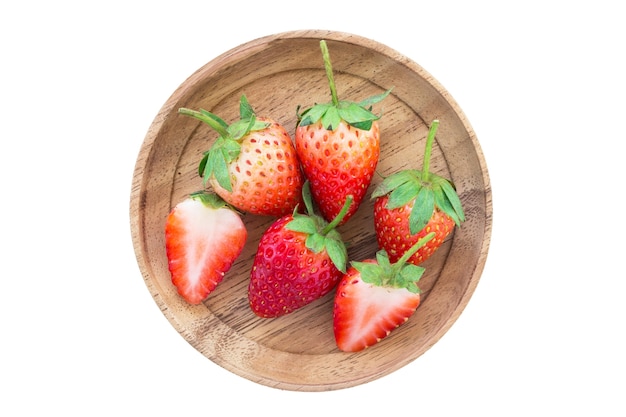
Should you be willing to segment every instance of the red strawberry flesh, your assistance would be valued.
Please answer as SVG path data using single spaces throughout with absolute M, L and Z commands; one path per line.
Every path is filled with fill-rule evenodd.
M 241 210 L 253 214 L 274 216 L 278 217 L 291 213 L 297 205 L 301 203 L 301 194 L 303 179 L 294 147 L 291 138 L 283 127 L 269 118 L 257 117 L 257 121 L 269 123 L 265 130 L 249 132 L 241 141 L 241 151 L 237 160 L 232 162 L 228 169 L 228 174 L 231 180 L 233 191 L 229 192 L 220 186 L 217 180 L 213 176 L 209 181 L 215 191 L 229 203 Z
M 404 288 L 394 288 L 377 286 L 363 282 L 355 268 L 351 267 L 338 285 L 335 299 L 334 314 L 334 332 L 337 345 L 340 350 L 347 352 L 358 352 L 377 343 L 386 337 L 396 328 L 408 320 L 420 304 L 420 293 L 413 293 Z M 366 262 L 374 262 L 370 260 Z
M 299 126 L 296 131 L 296 149 L 306 177 L 310 180 L 312 193 L 324 218 L 329 221 L 335 217 L 341 210 L 347 195 L 352 195 L 354 202 L 345 216 L 341 223 L 346 223 L 357 210 L 367 191 L 378 162 L 380 149 L 378 122 L 373 122 L 370 130 L 366 131 L 356 128 L 344 122 L 340 123 L 334 131 L 328 131 L 319 122 L 314 124 L 305 126 Z
M 178 204 L 169 214 L 166 225 L 166 249 L 172 281 L 181 296 L 191 304 L 198 304 L 205 300 L 221 281 L 243 248 L 247 235 L 246 229 L 239 215 L 230 209 L 224 207 L 215 209 L 205 206 L 202 202 L 191 199 L 187 199 Z
M 256 253 L 248 291 L 250 306 L 254 313 L 264 318 L 278 317 L 289 313 L 329 293 L 335 286 L 342 274 L 333 264 L 328 257 L 321 258 L 306 248 L 306 234 L 286 229 L 286 225 L 294 219 L 291 215 L 287 215 L 274 222 L 263 235 L 259 244 L 260 250 Z
M 442 245 L 444 241 L 454 230 L 455 223 L 452 218 L 436 208 L 431 218 L 424 228 L 417 233 L 412 235 L 410 231 L 408 216 L 413 207 L 414 200 L 401 207 L 390 209 L 386 207 L 389 196 L 384 196 L 377 199 L 374 206 L 375 229 L 378 245 L 387 251 L 390 261 L 394 263 L 414 244 L 429 233 L 434 232 L 436 236 L 422 247 L 409 258 L 408 262 L 418 265 L 430 258 L 437 249 Z

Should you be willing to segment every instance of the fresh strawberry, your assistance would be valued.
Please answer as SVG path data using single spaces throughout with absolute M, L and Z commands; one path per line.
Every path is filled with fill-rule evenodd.
M 192 194 L 173 208 L 167 218 L 165 228 L 166 253 L 172 282 L 182 297 L 191 304 L 200 304 L 216 288 L 241 252 L 247 238 L 247 230 L 238 213 L 229 208 L 225 202 L 215 194 L 202 191 Z
M 317 104 L 298 115 L 298 123 L 295 133 L 295 147 L 305 175 L 311 183 L 312 193 L 322 215 L 328 221 L 334 219 L 341 210 L 347 195 L 353 195 L 354 203 L 340 223 L 346 223 L 357 210 L 369 187 L 378 162 L 380 150 L 380 134 L 377 120 L 381 117 L 371 113 L 371 106 L 385 98 L 390 91 L 369 98 L 359 103 L 347 101 L 339 101 L 336 91 L 332 67 L 326 42 L 321 40 L 321 47 L 332 98 L 332 102 L 327 104 Z
M 332 291 L 346 269 L 347 251 L 339 233 L 335 228 L 346 213 L 353 199 L 349 195 L 342 210 L 330 224 L 314 213 L 308 180 L 303 186 L 303 198 L 308 214 L 301 214 L 296 211 L 292 214 L 284 216 L 275 221 L 262 235 L 253 263 L 248 291 L 249 304 L 253 312 L 260 317 L 271 318 L 286 315 L 324 296 Z
M 301 201 L 301 192 L 304 179 L 291 138 L 283 126 L 269 118 L 256 116 L 246 97 L 242 96 L 240 102 L 240 120 L 230 125 L 216 115 L 205 110 L 196 111 L 184 108 L 179 109 L 179 113 L 196 118 L 206 123 L 220 134 L 213 145 L 204 155 L 199 164 L 199 173 L 204 179 L 204 184 L 210 183 L 216 193 L 231 205 L 241 211 L 259 215 L 280 216 L 290 213 Z
M 353 262 L 338 284 L 335 295 L 333 313 L 333 328 L 337 347 L 344 352 L 358 352 L 379 342 L 390 334 L 395 329 L 404 323 L 413 315 L 420 303 L 420 290 L 417 284 L 425 269 L 406 262 L 410 255 L 435 235 L 431 233 L 419 241 L 396 263 L 392 264 L 383 249 L 376 254 L 376 260 L 370 259 L 360 262 Z
M 374 206 L 374 224 L 379 247 L 386 250 L 391 262 L 395 262 L 416 242 L 430 232 L 434 232 L 436 237 L 420 249 L 410 258 L 409 262 L 418 265 L 430 257 L 441 245 L 446 237 L 451 234 L 455 226 L 466 220 L 463 208 L 454 186 L 450 181 L 429 171 L 432 147 L 439 121 L 435 120 L 431 125 L 426 143 L 422 170 L 403 170 L 385 178 L 372 194 L 371 198 L 376 200 Z

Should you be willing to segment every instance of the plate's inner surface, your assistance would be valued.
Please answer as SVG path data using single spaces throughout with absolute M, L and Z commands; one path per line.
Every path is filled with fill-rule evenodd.
M 358 354 L 342 354 L 335 346 L 332 327 L 332 303 L 333 293 L 287 316 L 267 320 L 255 316 L 248 306 L 247 291 L 250 270 L 259 239 L 274 218 L 243 215 L 249 235 L 246 247 L 223 281 L 202 306 L 187 306 L 175 292 L 167 268 L 162 231 L 167 212 L 191 192 L 202 189 L 202 181 L 197 172 L 198 162 L 218 135 L 206 125 L 176 112 L 178 107 L 203 108 L 219 115 L 229 123 L 238 119 L 240 95 L 245 94 L 258 115 L 270 117 L 283 124 L 292 136 L 295 131 L 297 106 L 308 107 L 318 102 L 331 101 L 318 38 L 296 38 L 253 45 L 223 56 L 191 76 L 186 89 L 182 87 L 172 97 L 159 116 L 150 154 L 146 158 L 141 194 L 142 254 L 147 284 L 164 313 L 187 340 L 204 354 L 227 368 L 251 379 L 292 389 L 294 384 L 344 387 L 389 373 L 416 358 L 439 338 L 460 312 L 476 277 L 475 270 L 479 268 L 488 226 L 485 175 L 475 144 L 464 123 L 447 98 L 432 86 L 427 74 L 418 73 L 398 56 L 389 56 L 373 49 L 351 43 L 328 41 L 339 99 L 359 101 L 393 87 L 392 93 L 382 102 L 374 106 L 374 112 L 381 112 L 381 152 L 377 171 L 366 197 L 355 216 L 339 229 L 347 244 L 350 260 L 358 260 L 373 257 L 377 249 L 373 220 L 373 203 L 368 197 L 383 177 L 406 168 L 420 169 L 429 123 L 436 117 L 441 123 L 432 153 L 431 170 L 454 181 L 465 209 L 467 220 L 424 265 L 427 270 L 420 282 L 423 300 L 414 316 L 379 345 Z M 307 365 L 328 367 L 326 375 L 315 376 Z M 301 368 L 291 363 L 292 355 L 298 355 Z
M 244 215 L 244 220 L 249 231 L 249 237 L 244 251 L 218 288 L 205 303 L 214 314 L 230 327 L 265 346 L 294 353 L 321 354 L 336 351 L 332 330 L 332 294 L 308 308 L 295 312 L 289 317 L 266 319 L 256 317 L 248 307 L 247 294 L 248 280 L 253 258 L 261 235 L 274 219 L 267 217 Z M 209 110 L 224 117 L 230 122 L 238 119 L 238 99 L 244 93 L 258 114 L 276 118 L 293 135 L 296 122 L 296 108 L 298 104 L 309 105 L 316 101 L 330 101 L 324 70 L 299 70 L 258 79 L 238 90 Z M 377 170 L 380 175 L 375 177 L 368 195 L 384 176 L 408 167 L 419 169 L 428 128 L 413 111 L 391 94 L 379 107 L 385 108 L 381 121 L 381 156 Z M 198 124 L 182 153 L 173 186 L 172 205 L 181 200 L 190 192 L 202 188 L 202 181 L 197 172 L 197 165 L 204 151 L 209 148 L 216 135 L 207 125 Z M 358 213 L 350 221 L 339 229 L 348 246 L 350 260 L 360 260 L 374 256 L 377 249 L 373 219 L 373 202 L 368 199 L 360 207 Z M 336 81 L 340 96 L 360 100 L 382 92 L 379 88 L 364 80 L 345 74 L 336 74 Z M 267 91 L 280 91 L 284 84 L 290 85 L 299 81 L 316 92 L 316 96 L 296 95 L 303 101 L 297 102 L 286 100 L 267 107 Z M 441 269 L 450 245 L 445 245 L 427 266 L 427 272 L 420 284 L 425 299 Z M 449 177 L 449 172 L 439 149 L 435 146 L 432 161 L 433 171 Z M 343 84 L 351 86 L 349 92 L 342 89 Z M 394 123 L 394 118 L 403 120 L 402 124 Z

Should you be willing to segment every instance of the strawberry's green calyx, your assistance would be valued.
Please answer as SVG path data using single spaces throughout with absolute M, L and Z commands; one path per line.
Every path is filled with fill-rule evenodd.
M 434 232 L 430 232 L 422 238 L 415 243 L 412 247 L 408 249 L 398 261 L 394 264 L 394 268 L 396 272 L 400 270 L 405 267 L 406 263 L 411 257 L 415 253 L 422 247 L 427 243 L 434 238 L 436 234 Z
M 336 268 L 343 273 L 346 273 L 347 257 L 347 250 L 345 244 L 336 228 L 347 212 L 353 201 L 352 196 L 348 196 L 342 209 L 338 215 L 329 223 L 324 220 L 321 216 L 314 214 L 312 199 L 310 189 L 310 184 L 307 180 L 303 187 L 303 199 L 307 210 L 307 214 L 297 213 L 297 207 L 293 214 L 293 219 L 285 227 L 289 230 L 304 233 L 307 235 L 305 243 L 307 248 L 315 253 L 319 253 L 325 250 Z
M 194 200 L 201 201 L 204 205 L 212 208 L 216 208 L 229 207 L 229 205 L 220 197 L 216 194 L 208 192 L 202 190 L 195 192 L 191 193 L 189 197 Z
M 422 181 L 427 182 L 430 177 L 430 162 L 433 142 L 439 125 L 439 120 L 434 120 L 431 124 L 427 138 L 427 142 L 425 147 L 425 151 L 423 159 L 422 174 Z
M 396 173 L 384 179 L 374 191 L 371 196 L 372 200 L 387 195 L 388 199 L 386 207 L 390 210 L 401 207 L 414 200 L 414 204 L 409 219 L 410 233 L 414 234 L 422 230 L 431 218 L 435 209 L 437 208 L 452 218 L 458 227 L 465 219 L 463 208 L 453 183 L 442 177 L 430 172 L 430 160 L 433 142 L 439 121 L 435 119 L 430 128 L 426 145 L 422 170 L 404 170 Z
M 353 198 L 352 195 L 347 195 L 346 199 L 342 208 L 335 218 L 329 223 L 328 223 L 322 231 L 322 234 L 327 234 L 336 228 L 341 222 L 347 213 L 349 209 L 353 202 Z
M 299 107 L 298 105 L 297 115 L 299 122 L 299 126 L 305 126 L 314 124 L 320 121 L 325 128 L 330 131 L 334 131 L 342 120 L 354 127 L 366 131 L 370 130 L 373 122 L 380 119 L 381 115 L 377 115 L 372 112 L 372 105 L 382 101 L 391 91 L 391 89 L 381 94 L 373 96 L 358 103 L 349 101 L 342 101 L 338 99 L 334 78 L 331 60 L 326 42 L 323 39 L 320 44 L 324 61 L 326 73 L 331 94 L 332 103 L 317 104 L 299 113 Z
M 334 79 L 334 75 L 332 66 L 332 62 L 330 58 L 330 54 L 325 40 L 320 40 L 320 46 L 322 53 L 325 69 L 330 91 L 331 93 L 332 103 L 335 107 L 339 107 L 339 102 Z
M 189 198 L 200 201 L 206 206 L 215 209 L 223 208 L 227 208 L 237 213 L 240 213 L 240 211 L 228 203 L 218 195 L 212 192 L 204 190 L 194 192 L 190 193 Z
M 209 150 L 205 152 L 199 164 L 198 173 L 204 180 L 204 186 L 211 177 L 215 177 L 220 186 L 232 193 L 232 187 L 228 171 L 228 165 L 237 159 L 241 151 L 240 143 L 243 137 L 251 132 L 262 130 L 268 127 L 269 123 L 257 120 L 256 116 L 246 97 L 242 95 L 240 102 L 240 120 L 228 125 L 221 117 L 202 109 L 198 111 L 182 107 L 177 111 L 181 114 L 195 118 L 209 125 L 219 136 Z
M 377 286 L 395 288 L 404 288 L 413 293 L 420 293 L 421 291 L 417 284 L 425 270 L 423 267 L 407 263 L 408 259 L 436 235 L 432 232 L 422 238 L 417 242 L 395 263 L 391 264 L 387 254 L 384 249 L 377 252 L 376 257 L 376 263 L 368 262 L 352 262 L 352 266 L 360 272 L 362 281 Z

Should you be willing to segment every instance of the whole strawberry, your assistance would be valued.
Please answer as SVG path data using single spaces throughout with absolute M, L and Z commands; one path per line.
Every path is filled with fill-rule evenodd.
M 217 195 L 202 191 L 192 194 L 173 208 L 167 216 L 165 228 L 165 239 L 167 259 L 172 282 L 182 297 L 191 304 L 198 304 L 205 300 L 223 279 L 225 275 L 241 252 L 247 239 L 247 230 L 238 213 L 234 211 Z
M 347 211 L 352 201 L 351 195 L 347 197 L 345 205 L 337 217 L 330 224 L 319 216 L 314 214 L 310 192 L 309 183 L 305 182 L 303 193 L 304 200 L 308 214 L 301 214 L 296 211 L 292 214 L 284 216 L 275 221 L 262 235 L 253 263 L 248 291 L 249 304 L 253 312 L 260 317 L 271 318 L 286 315 L 322 297 L 332 291 L 345 271 L 347 260 L 347 251 L 339 233 L 335 228 Z
M 305 175 L 311 183 L 312 193 L 322 215 L 328 221 L 334 219 L 340 211 L 348 195 L 353 195 L 354 203 L 342 220 L 342 224 L 348 221 L 358 208 L 367 191 L 378 162 L 380 151 L 380 134 L 377 120 L 381 117 L 371 113 L 371 105 L 382 100 L 388 95 L 389 91 L 357 103 L 339 100 L 337 96 L 332 68 L 326 43 L 322 39 L 320 43 L 333 102 L 326 104 L 317 104 L 297 115 L 299 120 L 295 133 L 295 147 Z
M 373 192 L 371 198 L 376 200 L 374 206 L 374 224 L 379 247 L 386 250 L 391 261 L 395 263 L 412 246 L 420 239 L 430 232 L 434 232 L 435 236 L 430 242 L 416 252 L 408 261 L 416 265 L 425 261 L 440 247 L 444 240 L 465 218 L 461 202 L 452 183 L 448 180 L 430 172 L 430 159 L 434 138 L 440 121 L 434 120 L 430 128 L 425 149 L 422 170 L 404 170 L 387 177 Z
M 413 315 L 420 303 L 420 290 L 417 284 L 425 269 L 406 262 L 411 255 L 435 235 L 430 233 L 415 244 L 396 263 L 392 264 L 383 249 L 376 254 L 376 259 L 369 259 L 362 262 L 354 262 L 339 282 L 335 295 L 333 313 L 333 328 L 337 347 L 344 352 L 358 352 L 379 342 L 404 323 Z
M 196 111 L 184 108 L 179 109 L 179 113 L 193 117 L 207 123 L 220 135 L 210 149 L 204 155 L 199 164 L 199 173 L 204 179 L 204 184 L 210 183 L 215 192 L 227 202 L 240 211 L 260 215 L 280 216 L 290 213 L 301 201 L 302 184 L 304 180 L 292 140 L 284 127 L 272 119 L 256 116 L 246 97 L 242 96 L 240 102 L 240 119 L 229 126 L 223 119 L 205 110 Z

